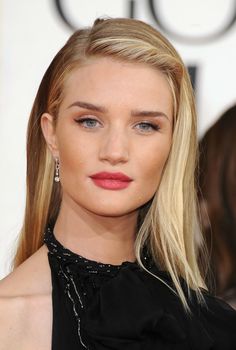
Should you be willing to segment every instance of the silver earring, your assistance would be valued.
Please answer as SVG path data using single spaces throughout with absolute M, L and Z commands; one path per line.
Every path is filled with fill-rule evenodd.
M 60 181 L 59 172 L 59 166 L 60 168 L 59 164 L 59 160 L 60 159 L 56 158 L 55 169 L 55 173 L 54 180 L 55 182 L 59 182 Z

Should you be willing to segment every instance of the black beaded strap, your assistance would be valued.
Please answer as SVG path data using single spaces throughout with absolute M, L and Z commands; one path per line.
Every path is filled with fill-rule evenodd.
M 46 229 L 44 233 L 44 242 L 47 246 L 50 254 L 56 256 L 59 260 L 73 262 L 81 267 L 86 269 L 90 273 L 102 272 L 106 273 L 113 272 L 117 273 L 117 271 L 127 264 L 133 265 L 137 265 L 137 262 L 131 262 L 125 261 L 120 265 L 106 264 L 92 260 L 86 258 L 80 255 L 73 252 L 62 245 L 56 238 L 54 234 L 53 229 L 50 224 Z M 146 264 L 149 259 L 147 253 L 143 257 Z

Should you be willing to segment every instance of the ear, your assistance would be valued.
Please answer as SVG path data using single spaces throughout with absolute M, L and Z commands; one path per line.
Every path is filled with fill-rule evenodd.
M 48 147 L 52 154 L 54 158 L 59 156 L 58 148 L 57 144 L 56 129 L 54 124 L 54 120 L 53 116 L 48 113 L 44 113 L 41 117 L 41 126 L 44 137 Z

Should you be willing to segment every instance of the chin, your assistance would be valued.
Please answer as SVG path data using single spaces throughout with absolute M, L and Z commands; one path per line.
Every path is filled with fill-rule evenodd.
M 114 207 L 111 203 L 108 208 L 100 206 L 99 208 L 86 208 L 90 211 L 97 215 L 107 217 L 118 217 L 126 215 L 136 210 L 137 209 L 129 208 L 125 209 L 124 207 L 120 208 L 114 208 Z

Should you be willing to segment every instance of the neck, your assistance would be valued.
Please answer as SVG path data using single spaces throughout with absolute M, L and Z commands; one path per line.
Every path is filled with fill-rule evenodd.
M 134 245 L 136 233 L 136 225 L 138 212 L 134 211 L 123 216 L 109 217 L 98 215 L 85 209 L 77 205 L 73 208 L 68 201 L 62 201 L 60 211 L 54 227 L 54 233 L 56 238 L 63 246 L 80 255 L 88 259 L 100 262 L 106 264 L 120 265 L 124 261 L 130 261 L 132 262 L 136 260 L 134 252 Z

